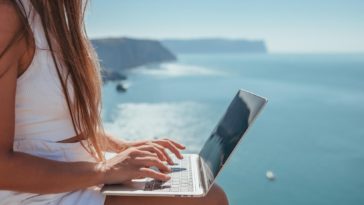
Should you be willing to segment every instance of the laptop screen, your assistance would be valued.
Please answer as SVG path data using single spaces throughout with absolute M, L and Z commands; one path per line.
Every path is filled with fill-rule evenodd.
M 242 90 L 240 90 L 234 98 L 228 108 L 226 112 L 206 142 L 199 154 L 202 159 L 206 182 L 206 188 L 210 188 L 215 178 L 238 143 L 248 128 L 252 123 L 262 108 L 266 104 L 267 100 L 263 98 Z

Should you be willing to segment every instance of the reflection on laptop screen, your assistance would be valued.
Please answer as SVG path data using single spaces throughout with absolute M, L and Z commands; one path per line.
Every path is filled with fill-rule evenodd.
M 248 92 L 240 90 L 235 97 L 229 106 L 225 114 L 222 118 L 201 150 L 200 155 L 204 162 L 205 171 L 207 175 L 208 188 L 223 166 L 229 156 L 257 115 L 266 103 L 266 99 L 260 97 Z

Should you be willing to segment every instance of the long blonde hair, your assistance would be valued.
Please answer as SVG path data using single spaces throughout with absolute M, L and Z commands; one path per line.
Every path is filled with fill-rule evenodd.
M 72 119 L 75 131 L 78 135 L 87 140 L 84 145 L 93 156 L 99 160 L 104 160 L 102 149 L 105 140 L 104 138 L 101 117 L 101 87 L 100 66 L 93 48 L 86 34 L 84 21 L 85 9 L 87 4 L 86 0 L 30 0 L 33 7 L 39 15 L 44 29 L 45 34 L 62 86 L 65 97 Z M 67 80 L 71 80 L 73 87 L 73 97 L 67 88 Z M 60 63 L 67 69 L 64 76 L 60 70 Z

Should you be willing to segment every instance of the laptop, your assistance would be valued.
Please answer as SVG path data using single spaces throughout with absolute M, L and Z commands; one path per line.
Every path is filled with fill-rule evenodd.
M 104 185 L 100 192 L 106 195 L 131 196 L 164 196 L 201 197 L 206 195 L 234 150 L 254 121 L 267 102 L 265 98 L 259 96 L 247 91 L 239 90 L 233 99 L 225 113 L 198 154 L 183 154 L 184 158 L 180 159 L 174 158 L 174 165 L 170 165 L 171 171 L 171 179 L 165 182 L 149 178 L 133 180 L 129 184 Z

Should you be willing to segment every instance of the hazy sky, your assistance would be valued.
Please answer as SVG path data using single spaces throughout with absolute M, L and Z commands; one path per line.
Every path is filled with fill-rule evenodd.
M 155 39 L 172 38 L 217 37 L 255 39 L 264 39 L 267 43 L 269 51 L 274 52 L 364 52 L 364 0 L 229 0 L 91 0 L 86 20 L 88 33 L 91 38 L 118 36 L 124 36 Z

